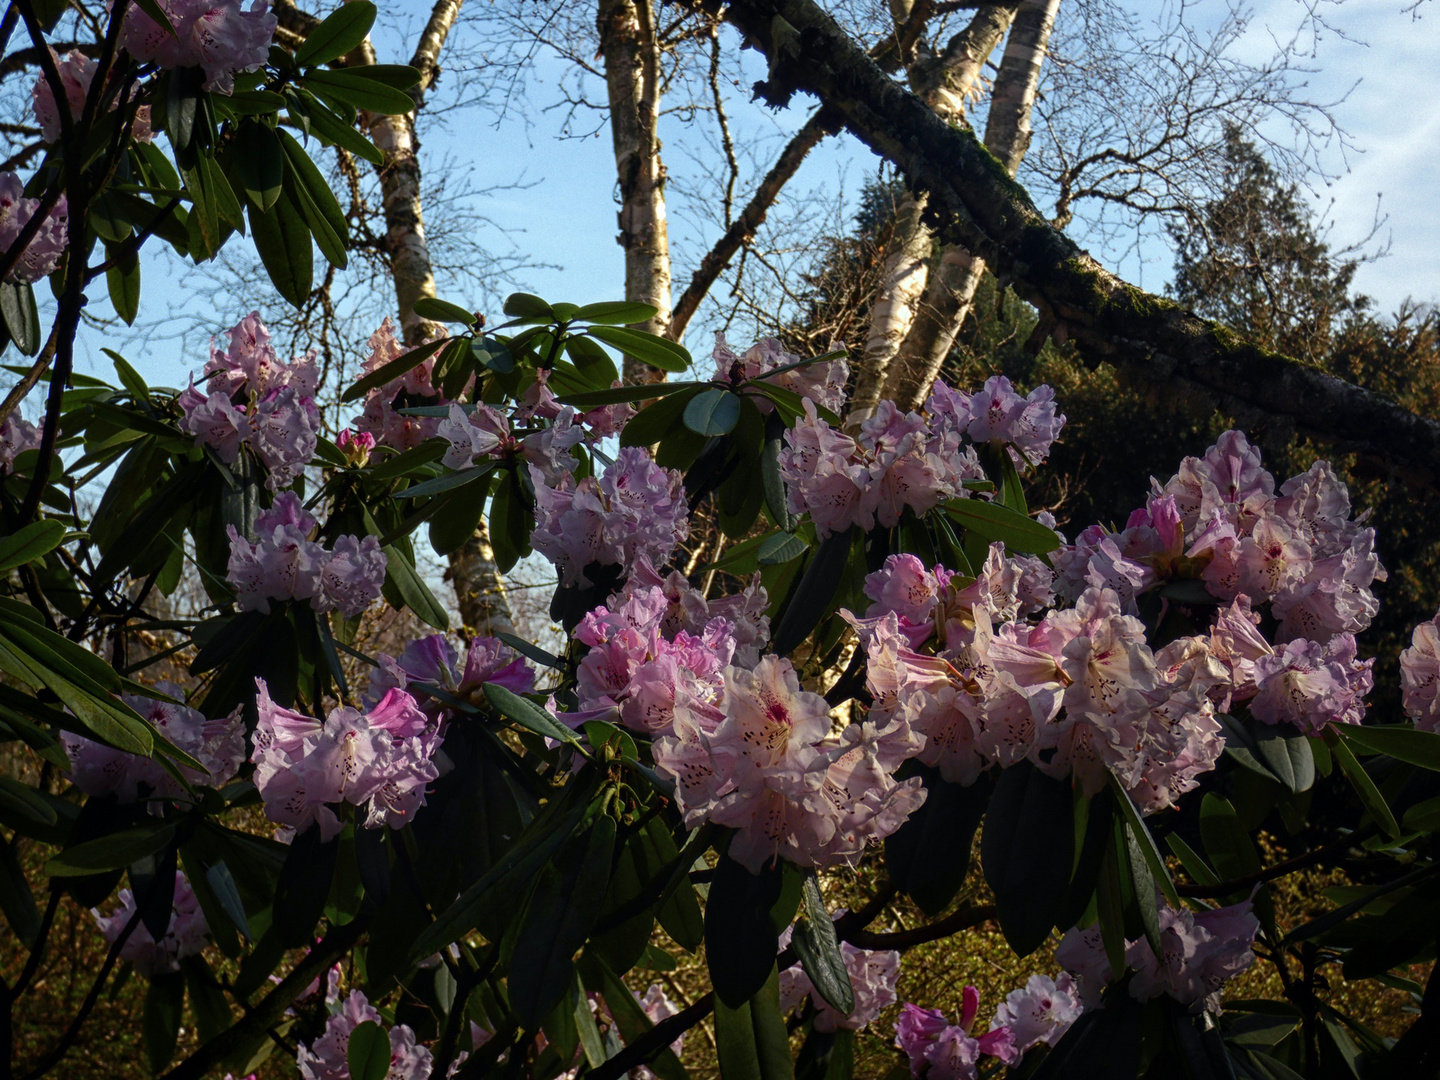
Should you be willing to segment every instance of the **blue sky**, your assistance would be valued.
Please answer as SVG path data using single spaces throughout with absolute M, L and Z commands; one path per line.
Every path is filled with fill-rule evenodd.
M 1360 269 L 1356 287 L 1374 297 L 1381 311 L 1391 311 L 1405 299 L 1440 300 L 1440 111 L 1433 107 L 1440 94 L 1440 8 L 1421 6 L 1417 17 L 1402 12 L 1403 0 L 1349 0 L 1327 12 L 1336 32 L 1324 32 L 1315 43 L 1314 74 L 1308 77 L 1316 98 L 1335 98 L 1355 86 L 1334 112 L 1359 151 L 1343 158 L 1333 150 L 1326 160 L 1335 180 L 1315 193 L 1316 206 L 1337 223 L 1331 238 L 1340 246 L 1368 231 L 1379 195 L 1391 254 Z M 513 284 L 552 298 L 582 302 L 619 297 L 623 291 L 623 262 L 615 237 L 614 164 L 607 128 L 594 137 L 559 139 L 559 116 L 540 107 L 553 100 L 560 64 L 543 59 L 524 95 L 528 124 L 518 109 L 497 123 L 476 115 L 422 128 L 424 159 L 447 155 L 478 189 L 523 178 L 534 186 L 497 193 L 482 200 L 483 212 L 515 231 L 514 240 L 539 267 L 524 272 Z M 829 139 L 806 163 L 791 186 L 818 199 L 852 195 L 879 164 L 853 137 Z M 204 316 L 216 305 L 208 282 L 203 286 L 158 247 L 146 262 L 145 304 L 170 313 Z M 159 338 L 125 349 L 133 363 L 155 381 L 179 382 L 203 362 L 208 331 L 194 330 L 181 337 Z M 780 113 L 736 102 L 735 129 L 761 132 L 774 152 L 803 120 L 812 102 L 797 98 L 797 104 Z M 1159 290 L 1170 277 L 1170 253 L 1162 242 L 1150 241 L 1126 257 L 1094 253 L 1130 279 Z M 676 199 L 670 217 L 678 293 L 711 236 L 688 219 Z M 1260 56 L 1270 47 L 1269 34 L 1285 35 L 1296 18 L 1297 0 L 1262 0 L 1246 46 Z M 677 177 L 684 174 L 691 135 L 677 122 L 665 124 L 666 158 Z M 109 374 L 96 337 L 83 349 Z M 746 69 L 756 78 L 762 70 L 759 58 L 749 53 Z M 454 283 L 441 280 L 438 291 L 458 298 Z

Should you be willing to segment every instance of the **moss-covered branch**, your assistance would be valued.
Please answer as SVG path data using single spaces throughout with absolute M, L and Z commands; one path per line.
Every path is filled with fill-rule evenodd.
M 1412 472 L 1430 483 L 1440 476 L 1440 425 L 1382 397 L 1288 357 L 1258 347 L 1237 334 L 1119 279 L 1048 222 L 1024 190 L 969 130 L 947 126 L 930 108 L 884 73 L 817 4 L 807 0 L 692 0 L 720 13 L 770 60 L 770 77 L 756 89 L 771 105 L 784 105 L 797 90 L 812 94 L 842 118 L 847 128 L 929 193 L 928 208 L 941 239 L 966 246 L 1040 311 L 1042 327 L 1057 340 L 1072 339 L 1091 360 L 1107 360 L 1129 376 L 1204 399 L 1247 424 L 1269 419 Z

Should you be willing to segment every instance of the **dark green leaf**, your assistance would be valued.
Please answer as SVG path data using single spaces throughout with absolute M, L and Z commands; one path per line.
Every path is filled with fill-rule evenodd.
M 684 372 L 691 366 L 692 360 L 689 353 L 683 346 L 653 334 L 623 326 L 591 326 L 586 333 L 653 367 L 669 372 Z
M 412 561 L 394 544 L 381 548 L 387 559 L 386 581 L 404 606 L 429 625 L 440 630 L 447 630 L 449 622 L 447 613 L 416 569 Z
M 718 388 L 711 388 L 703 391 L 689 400 L 683 414 L 684 422 L 689 429 L 703 436 L 723 436 L 734 430 L 740 416 L 740 399 L 730 391 Z
M 847 1017 L 855 1008 L 852 984 L 840 948 L 833 921 L 824 901 L 815 872 L 811 869 L 805 872 L 802 889 L 802 916 L 795 924 L 792 942 L 804 970 L 821 997 L 840 1013 Z
M 1371 753 L 1383 754 L 1431 771 L 1440 771 L 1440 733 L 1425 731 L 1406 725 L 1382 726 L 1345 725 L 1340 732 L 1347 742 Z
M 370 140 L 355 129 L 350 122 L 335 113 L 312 96 L 306 94 L 311 132 L 325 144 L 340 147 L 375 165 L 384 165 L 384 155 Z
M 37 307 L 32 286 L 27 283 L 0 282 L 0 315 L 11 339 L 23 355 L 34 356 L 41 347 L 41 331 Z
M 688 405 L 700 391 L 698 385 L 693 385 L 684 392 L 670 394 L 645 407 L 627 422 L 620 434 L 620 446 L 650 446 L 660 442 L 682 423 Z
M 594 303 L 582 306 L 570 315 L 570 321 L 612 325 L 644 323 L 654 318 L 659 310 L 653 306 L 645 303 L 624 301 Z
M 483 685 L 483 690 L 491 705 L 506 718 L 540 735 L 563 742 L 579 745 L 575 734 L 535 703 L 494 682 L 488 682 Z
M 579 393 L 561 395 L 558 399 L 561 404 L 571 405 L 582 411 L 605 405 L 649 400 L 703 387 L 707 384 L 692 382 L 665 382 L 658 383 L 616 387 Z
M 1128 834 L 1133 838 L 1137 850 L 1166 898 L 1172 906 L 1179 907 L 1181 902 L 1165 865 L 1164 858 L 1129 795 L 1121 784 L 1111 775 L 1111 791 L 1125 819 Z
M 297 66 L 303 68 L 321 65 L 340 58 L 359 46 L 369 33 L 377 12 L 375 5 L 367 0 L 351 0 L 339 7 L 309 32 L 293 57 Z M 354 1073 L 354 1080 L 360 1080 L 359 1073 Z
M 158 821 L 153 824 L 144 825 L 85 842 L 65 849 L 46 863 L 46 873 L 55 877 L 81 876 L 105 870 L 121 869 L 166 849 L 175 837 L 176 825 Z
M 156 975 L 150 982 L 144 1004 L 142 1035 L 150 1068 L 153 1073 L 161 1073 L 173 1057 L 182 1018 L 186 982 L 180 972 Z
M 522 319 L 549 319 L 553 314 L 551 306 L 543 299 L 532 294 L 522 293 L 513 293 L 505 299 L 502 310 L 505 315 Z
M 808 550 L 809 545 L 799 537 L 782 532 L 772 534 L 764 538 L 757 551 L 757 563 L 762 566 L 777 565 L 789 562 Z
M 58 820 L 56 810 L 41 793 L 27 784 L 7 776 L 0 776 L 0 805 L 13 814 L 43 828 L 54 825 Z
M 270 211 L 280 196 L 284 182 L 284 153 L 274 129 L 267 124 L 247 119 L 238 127 L 235 166 L 247 197 L 261 211 Z M 356 0 L 355 4 L 345 4 L 340 11 L 364 4 L 368 0 Z
M 315 242 L 329 263 L 340 270 L 348 265 L 347 245 L 349 241 L 348 225 L 345 216 L 328 184 L 298 142 L 286 131 L 280 130 L 278 134 L 284 153 L 288 174 L 294 182 L 287 186 L 286 194 L 291 197 L 314 237 Z
M 0 573 L 5 573 L 44 555 L 58 546 L 66 533 L 66 528 L 61 522 L 53 520 L 39 520 L 24 526 L 9 536 L 0 538 Z
M 107 246 L 107 254 L 114 262 L 105 270 L 108 295 L 117 315 L 128 325 L 132 325 L 137 317 L 141 288 L 141 272 L 138 258 L 134 252 L 123 254 L 115 252 Z
M 1200 833 L 1207 857 L 1221 878 L 1227 881 L 1242 879 L 1258 873 L 1261 868 L 1260 859 L 1252 841 L 1231 804 L 1221 796 L 1210 793 L 1203 797 L 1200 814 Z
M 768 977 L 749 998 L 733 1006 L 729 1005 L 717 994 L 715 1009 L 716 1046 L 722 1080 L 794 1080 L 794 1069 L 789 1050 L 789 1038 L 779 1001 L 778 976 L 772 960 Z
M 603 896 L 608 884 L 615 833 L 615 821 L 601 814 L 587 832 L 573 837 L 552 865 L 543 868 L 520 926 L 507 983 L 512 1007 L 524 1026 L 533 1030 L 561 999 L 574 978 L 573 956 L 584 943 L 599 911 L 596 899 Z
M 844 569 L 850 557 L 852 539 L 850 530 L 828 536 L 809 557 L 801 580 L 777 619 L 772 631 L 772 649 L 780 655 L 788 655 L 798 647 L 828 612 L 844 579 Z
M 273 930 L 284 945 L 293 948 L 308 944 L 328 901 L 337 863 L 339 840 L 321 841 L 319 824 L 314 824 L 297 833 L 288 849 L 275 889 Z
M 963 886 L 968 873 L 973 839 L 988 804 L 993 786 L 987 774 L 968 787 L 944 781 L 936 768 L 912 764 L 910 768 L 924 779 L 926 800 L 885 843 L 885 865 L 894 883 L 928 915 L 936 915 L 947 908 Z
M 493 471 L 494 463 L 489 461 L 485 464 L 451 472 L 446 472 L 434 478 L 398 491 L 395 498 L 416 498 L 436 495 L 456 488 L 463 487 L 483 478 Z
M 373 1021 L 364 1021 L 355 1027 L 349 1037 L 346 1054 L 347 1064 L 351 1080 L 384 1080 L 390 1070 L 391 1058 L 391 1046 L 388 1037 L 381 1025 Z
M 477 532 L 486 504 L 488 485 L 483 482 L 472 490 L 465 489 L 455 491 L 446 497 L 443 507 L 430 519 L 429 536 L 431 547 L 438 555 L 447 555 L 462 548 Z
M 1314 760 L 1309 737 L 1286 726 L 1263 725 L 1256 730 L 1255 737 L 1257 755 L 1272 775 L 1290 791 L 1296 794 L 1310 790 L 1315 780 Z
M 654 1027 L 630 989 L 601 961 L 587 954 L 582 960 L 582 970 L 589 970 L 593 974 L 586 977 L 592 988 L 600 991 L 625 1043 L 630 1044 L 641 1038 Z M 660 1080 L 685 1080 L 687 1074 L 672 1051 L 667 1046 L 649 1062 L 648 1067 Z
M 248 208 L 251 236 L 272 283 L 284 298 L 296 308 L 303 306 L 310 294 L 313 278 L 313 255 L 310 233 L 305 221 L 288 194 L 283 193 L 268 211 L 261 211 L 252 202 Z
M 389 115 L 404 115 L 414 111 L 416 102 L 410 95 L 366 74 L 364 66 L 339 70 L 310 70 L 304 77 L 304 86 L 319 96 L 343 102 L 368 111 Z
M 1389 837 L 1396 838 L 1400 837 L 1400 829 L 1383 795 L 1372 779 L 1355 757 L 1347 741 L 1348 733 L 1340 734 L 1339 729 L 1349 725 L 1333 725 L 1327 729 L 1326 741 L 1335 760 L 1347 776 L 1364 806 L 1376 823 Z
M 17 941 L 29 949 L 34 948 L 40 927 L 40 916 L 26 876 L 16 857 L 13 847 L 8 843 L 0 843 L 0 906 Z
M 717 864 L 705 907 L 705 938 L 707 962 L 717 1001 L 738 1009 L 763 987 L 768 977 L 773 977 L 779 935 L 791 920 L 799 904 L 801 888 L 800 873 L 792 864 L 777 859 L 754 874 L 730 856 L 722 856 Z
M 995 895 L 1001 927 L 1010 946 L 1021 956 L 1028 955 L 1046 941 L 1064 902 L 1073 863 L 1074 829 L 1069 781 L 1050 778 L 1026 761 L 1002 771 L 989 804 L 982 836 L 982 861 L 986 879 Z
M 414 311 L 422 317 L 436 321 L 460 324 L 468 328 L 475 325 L 477 318 L 475 314 L 456 304 L 434 297 L 423 297 L 414 303 Z
M 987 542 L 1002 541 L 1010 551 L 1016 553 L 1043 554 L 1055 549 L 1061 543 L 1054 531 L 1035 521 L 1004 506 L 975 498 L 949 500 L 945 505 L 946 512 L 951 519 Z
M 798 516 L 790 510 L 786 488 L 779 469 L 779 458 L 785 425 L 780 413 L 776 412 L 766 419 L 765 437 L 761 452 L 761 475 L 765 504 L 774 523 L 783 530 L 792 531 L 798 522 Z

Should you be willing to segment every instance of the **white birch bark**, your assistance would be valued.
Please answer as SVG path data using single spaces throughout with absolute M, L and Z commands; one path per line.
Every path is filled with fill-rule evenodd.
M 954 344 L 955 338 L 973 303 L 974 294 L 984 270 L 984 261 L 956 244 L 945 248 L 935 273 L 931 275 L 919 312 L 889 371 L 881 394 L 904 408 L 917 408 L 928 394 Z M 1023 0 L 1015 16 L 995 83 L 985 137 L 986 146 L 1014 176 L 1032 137 L 1031 119 L 1041 71 L 1060 0 Z
M 604 66 L 620 201 L 618 241 L 625 253 L 625 299 L 650 304 L 658 310 L 656 316 L 634 327 L 662 335 L 669 327 L 671 311 L 671 271 L 664 190 L 665 174 L 658 135 L 660 54 L 651 0 L 599 0 L 597 23 Z M 665 373 L 627 356 L 624 362 L 625 383 L 664 381 Z

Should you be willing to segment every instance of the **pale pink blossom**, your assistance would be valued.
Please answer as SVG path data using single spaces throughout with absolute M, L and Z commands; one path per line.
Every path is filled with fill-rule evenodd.
M 25 420 L 17 410 L 11 413 L 0 427 L 0 475 L 4 475 L 12 471 L 16 457 L 25 452 L 39 447 L 41 442 L 41 432 L 37 426 Z
M 380 597 L 386 575 L 387 559 L 375 536 L 367 536 L 362 539 L 352 535 L 343 535 L 337 538 L 320 571 L 318 589 L 313 598 L 312 607 L 318 611 L 338 610 L 348 618 L 356 618 Z
M 410 694 L 429 712 L 445 712 L 448 704 L 426 692 L 425 685 L 438 687 L 450 697 L 473 703 L 483 702 L 483 684 L 495 683 L 518 694 L 530 693 L 534 688 L 535 672 L 521 656 L 497 638 L 480 635 L 469 640 L 463 662 L 457 649 L 444 634 L 432 634 L 410 642 L 397 658 L 379 653 L 379 666 L 372 670 L 365 702 L 378 702 L 391 689 L 401 689 Z
M 98 63 L 78 50 L 73 50 L 62 59 L 50 48 L 51 53 L 64 91 L 66 111 L 73 120 L 78 121 L 83 114 L 85 103 Z M 38 78 L 32 91 L 32 108 L 43 141 L 52 144 L 60 139 L 64 124 L 50 83 L 43 73 Z M 150 106 L 142 105 L 137 110 L 131 129 L 131 136 L 135 142 L 151 142 L 153 138 L 150 122 Z M 118 95 L 112 99 L 109 108 L 114 109 L 118 103 Z M 132 91 L 132 98 L 139 93 Z
M 1360 724 L 1367 709 L 1363 698 L 1373 688 L 1372 659 L 1361 662 L 1356 659 L 1356 642 L 1351 634 L 1340 634 L 1324 645 L 1303 639 L 1290 642 L 1273 654 L 1256 660 L 1254 666 L 1257 691 L 1249 706 L 1253 717 L 1269 724 L 1287 723 L 1305 734 L 1318 734 L 1330 723 Z
M 1007 1028 L 1013 1039 L 1015 1055 L 1022 1056 L 1036 1045 L 1054 1046 L 1084 1010 L 1070 976 L 1063 972 L 1054 978 L 1041 974 L 1031 975 L 1024 987 L 1012 991 L 997 1009 L 993 1024 Z
M 509 440 L 509 426 L 504 416 L 492 407 L 482 404 L 475 405 L 469 413 L 458 404 L 451 403 L 448 418 L 439 423 L 436 434 L 451 444 L 441 461 L 448 468 L 456 470 L 467 468 L 475 464 L 483 457 L 495 456 Z
M 1248 901 L 1233 906 L 1195 913 L 1186 908 L 1173 908 L 1161 901 L 1159 913 L 1161 954 L 1158 958 L 1144 937 L 1126 945 L 1126 962 L 1136 972 L 1130 983 L 1130 995 L 1142 1001 L 1166 994 L 1197 1013 L 1203 1010 L 1220 1011 L 1220 991 L 1226 982 L 1247 970 L 1255 960 L 1251 946 L 1260 927 Z
M 1262 468 L 1260 450 L 1250 444 L 1243 433 L 1229 429 L 1200 458 L 1186 457 L 1177 474 L 1163 487 L 1163 493 L 1172 495 L 1188 532 L 1217 512 L 1243 535 L 1247 534 L 1256 519 L 1274 504 L 1274 478 Z
M 1440 614 L 1435 619 L 1418 625 L 1413 629 L 1411 646 L 1400 653 L 1399 659 L 1401 674 L 1404 709 L 1417 728 L 1428 731 L 1440 731 L 1440 707 L 1437 703 L 1437 692 L 1440 688 Z
M 361 990 L 353 990 L 344 1000 L 331 1003 L 332 1012 L 321 1035 L 309 1045 L 301 1044 L 297 1056 L 297 1064 L 303 1080 L 350 1080 L 348 1054 L 350 1037 L 356 1028 L 367 1022 L 383 1026 L 383 1020 Z M 391 1064 L 385 1080 L 429 1080 L 433 1066 L 433 1056 L 430 1050 L 417 1044 L 413 1030 L 400 1023 L 389 1030 L 388 1035 L 391 1046 Z
M 251 422 L 244 409 L 233 405 L 229 395 L 222 392 L 215 392 L 203 397 L 192 386 L 178 398 L 184 414 L 180 423 L 181 430 L 196 437 L 197 443 L 211 447 L 224 462 L 234 464 L 238 461 L 242 447 L 250 443 L 252 432 Z
M 431 378 L 436 357 L 433 353 L 403 374 L 367 391 L 362 414 L 352 422 L 355 428 L 374 437 L 376 444 L 400 451 L 411 449 L 437 434 L 441 422 L 440 418 L 403 415 L 398 409 L 447 403 Z M 370 375 L 401 357 L 408 349 L 396 336 L 393 321 L 387 316 L 368 341 L 370 356 L 362 363 L 361 376 Z
M 258 402 L 252 422 L 250 445 L 267 471 L 266 487 L 274 492 L 289 487 L 313 458 L 317 449 L 320 419 L 318 409 L 311 398 L 301 397 L 293 387 L 286 386 L 271 391 Z
M 29 242 L 5 280 L 13 284 L 31 283 L 52 274 L 68 244 L 68 203 L 62 195 L 49 212 L 44 222 Z M 13 172 L 0 172 L 0 251 L 8 251 L 17 241 L 21 232 L 40 207 L 41 200 L 24 197 L 24 183 Z
M 119 960 L 131 964 L 145 979 L 180 971 L 180 961 L 203 951 L 208 943 L 210 931 L 195 895 L 183 871 L 176 871 L 171 913 L 165 935 L 157 942 L 141 919 L 137 919 L 118 954 Z M 131 889 L 121 889 L 118 895 L 120 906 L 108 916 L 93 908 L 92 914 L 106 940 L 112 944 L 119 939 L 125 928 L 136 917 L 137 909 Z
M 157 63 L 161 68 L 200 67 L 206 74 L 205 89 L 227 95 L 232 92 L 236 73 L 253 71 L 265 63 L 278 21 L 268 10 L 268 0 L 255 0 L 247 12 L 239 0 L 160 0 L 160 5 L 175 30 L 173 35 L 136 6 L 127 9 L 121 33 L 121 44 L 137 61 Z
M 658 467 L 642 447 L 621 447 L 614 463 L 598 478 L 590 477 L 577 481 L 568 472 L 556 486 L 547 486 L 543 472 L 531 466 L 536 494 L 536 527 L 530 537 L 533 547 L 558 567 L 564 584 L 591 584 L 585 570 L 591 563 L 630 566 L 643 556 L 653 564 L 664 564 L 679 542 L 689 535 L 689 513 L 680 472 Z
M 736 354 L 727 343 L 723 333 L 717 332 L 713 356 L 716 365 L 715 378 L 729 382 L 733 386 L 748 380 L 759 379 L 791 391 L 835 413 L 843 411 L 845 399 L 845 387 L 849 372 L 844 359 L 808 364 L 772 375 L 767 373 L 800 363 L 803 358 L 785 351 L 776 338 L 763 338 L 741 355 Z M 752 399 L 763 415 L 773 411 L 773 404 L 762 397 L 755 395 Z
M 1044 385 L 1038 386 L 1027 396 L 1020 395 L 1005 376 L 991 376 L 976 394 L 966 395 L 937 382 L 926 405 L 927 413 L 964 434 L 975 444 L 996 440 L 1009 444 L 1018 467 L 1043 462 L 1066 421 L 1065 416 L 1056 412 L 1053 389 Z

